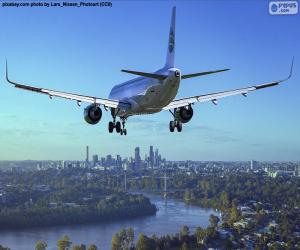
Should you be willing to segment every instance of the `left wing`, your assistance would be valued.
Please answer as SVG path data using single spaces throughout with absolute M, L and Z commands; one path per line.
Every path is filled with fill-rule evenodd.
M 178 108 L 190 105 L 198 102 L 202 103 L 203 102 L 212 101 L 215 105 L 217 104 L 217 100 L 225 97 L 237 95 L 241 94 L 245 97 L 247 96 L 248 92 L 257 90 L 269 87 L 275 86 L 291 78 L 292 74 L 294 57 L 292 61 L 292 62 L 289 76 L 285 79 L 268 83 L 261 84 L 248 87 L 231 90 L 220 92 L 202 95 L 199 95 L 181 99 L 173 100 L 170 104 L 163 108 L 164 110 L 168 110 L 176 108 Z
M 37 87 L 35 87 L 28 85 L 21 84 L 10 80 L 8 76 L 8 72 L 7 63 L 6 61 L 6 80 L 17 88 L 19 88 L 25 90 L 47 95 L 52 99 L 53 96 L 77 101 L 77 103 L 80 107 L 81 102 L 84 102 L 93 104 L 104 105 L 105 107 L 112 108 L 117 108 L 126 109 L 130 107 L 130 104 L 128 103 L 117 100 L 107 99 L 90 96 L 81 95 L 79 94 L 75 94 L 64 92 L 53 90 Z

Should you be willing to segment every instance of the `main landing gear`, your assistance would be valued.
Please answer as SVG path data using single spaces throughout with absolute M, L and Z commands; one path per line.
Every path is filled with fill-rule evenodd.
M 174 132 L 176 127 L 177 129 L 177 131 L 180 132 L 182 131 L 182 122 L 179 120 L 178 119 L 175 115 L 176 111 L 176 109 L 174 109 L 174 112 L 173 112 L 169 110 L 172 115 L 174 118 L 173 122 L 172 120 L 171 122 L 170 120 L 169 127 L 170 132 Z
M 120 134 L 121 135 L 127 135 L 127 131 L 125 127 L 126 119 L 127 118 L 122 117 L 120 118 L 122 122 L 118 121 L 116 123 L 116 118 L 117 112 L 115 115 L 115 112 L 112 112 L 113 121 L 110 121 L 108 124 L 108 129 L 109 133 L 112 133 L 115 128 L 116 132 Z
M 182 131 L 182 123 L 181 121 L 173 120 L 175 121 L 170 121 L 169 126 L 169 128 L 170 132 L 174 132 L 175 128 L 177 128 L 177 131 L 180 132 Z

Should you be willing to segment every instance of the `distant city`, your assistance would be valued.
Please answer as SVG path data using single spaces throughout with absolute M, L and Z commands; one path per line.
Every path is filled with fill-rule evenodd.
M 158 149 L 151 145 L 148 152 L 145 153 L 144 157 L 141 156 L 141 150 L 138 146 L 134 148 L 133 156 L 127 157 L 122 157 L 119 153 L 115 157 L 111 154 L 102 157 L 98 154 L 94 154 L 90 157 L 90 146 L 85 146 L 85 153 L 86 157 L 82 161 L 66 160 L 59 160 L 55 161 L 51 160 L 39 161 L 32 160 L 18 161 L 0 161 L 0 167 L 4 170 L 19 171 L 29 169 L 44 170 L 50 168 L 60 169 L 76 167 L 81 168 L 87 168 L 106 171 L 127 171 L 151 170 L 178 169 L 188 171 L 193 171 L 197 173 L 198 169 L 210 171 L 215 169 L 224 170 L 224 174 L 234 171 L 253 172 L 261 172 L 273 178 L 280 176 L 300 177 L 300 162 L 287 162 L 257 161 L 253 160 L 247 161 L 193 161 L 189 160 L 183 161 L 175 161 L 167 160 L 160 154 Z

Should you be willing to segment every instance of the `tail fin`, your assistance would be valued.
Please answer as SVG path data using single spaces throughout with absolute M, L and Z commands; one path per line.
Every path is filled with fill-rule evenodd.
M 170 28 L 169 35 L 168 47 L 166 59 L 165 67 L 168 68 L 174 67 L 175 47 L 175 25 L 176 11 L 176 7 L 174 6 L 172 10 L 172 15 Z

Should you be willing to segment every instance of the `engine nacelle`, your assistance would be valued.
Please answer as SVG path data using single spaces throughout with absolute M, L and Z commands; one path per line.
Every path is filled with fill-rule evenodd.
M 98 123 L 101 119 L 102 115 L 102 111 L 100 107 L 93 104 L 92 104 L 88 106 L 84 109 L 84 118 L 86 122 L 93 125 Z
M 193 110 L 191 106 L 186 106 L 188 107 L 182 107 L 178 109 L 175 111 L 175 115 L 176 119 L 182 122 L 182 123 L 186 123 L 190 121 L 193 116 Z

